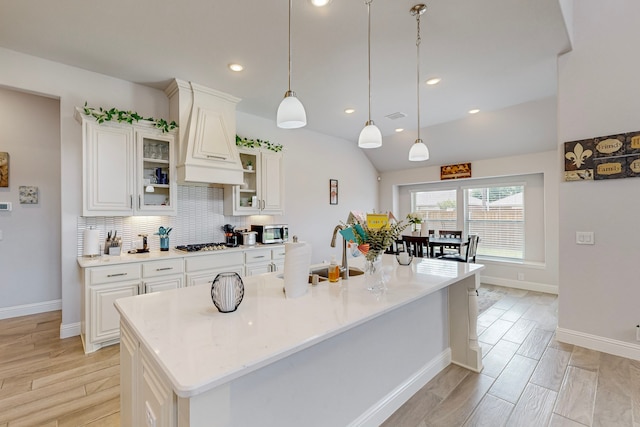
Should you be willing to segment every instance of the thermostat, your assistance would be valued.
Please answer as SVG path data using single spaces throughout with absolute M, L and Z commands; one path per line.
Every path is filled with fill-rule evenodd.
M 12 204 L 9 202 L 0 202 L 0 211 L 11 211 L 12 209 Z

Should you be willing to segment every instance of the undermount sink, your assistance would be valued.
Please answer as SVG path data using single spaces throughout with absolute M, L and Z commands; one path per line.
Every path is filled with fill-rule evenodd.
M 325 267 L 321 267 L 314 269 L 310 269 L 310 274 L 317 274 L 322 278 L 327 278 L 328 276 L 328 267 L 324 266 Z M 349 267 L 348 271 L 350 277 L 362 275 L 365 273 L 361 270 L 353 267 Z
M 319 275 L 318 280 L 318 282 L 323 282 L 328 280 L 328 278 L 323 276 Z M 318 274 L 316 273 L 310 273 L 308 277 L 308 283 L 312 284 L 312 274 Z M 276 276 L 277 278 L 284 279 L 284 274 L 281 274 Z

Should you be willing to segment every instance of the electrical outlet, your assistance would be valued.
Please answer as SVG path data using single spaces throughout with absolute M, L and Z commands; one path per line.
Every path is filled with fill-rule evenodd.
M 593 245 L 595 244 L 594 239 L 594 232 L 582 232 L 578 231 L 577 233 L 576 231 L 576 244 L 583 245 Z
M 517 279 L 520 281 L 524 281 L 525 279 L 525 274 L 521 272 L 520 271 L 517 275 Z

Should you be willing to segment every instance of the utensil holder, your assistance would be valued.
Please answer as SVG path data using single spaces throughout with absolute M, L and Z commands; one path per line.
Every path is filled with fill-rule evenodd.
M 242 280 L 238 274 L 234 272 L 224 272 L 217 275 L 212 283 L 211 292 L 211 297 L 214 304 L 221 313 L 227 313 L 235 311 L 242 301 L 244 294 L 244 285 Z
M 160 237 L 160 250 L 163 251 L 168 251 L 169 249 L 169 237 Z

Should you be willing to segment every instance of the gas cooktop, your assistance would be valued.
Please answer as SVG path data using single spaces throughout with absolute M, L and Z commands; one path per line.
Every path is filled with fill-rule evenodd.
M 189 252 L 210 251 L 223 250 L 229 248 L 226 243 L 204 243 L 200 244 L 196 244 L 182 245 L 176 246 L 177 250 Z

